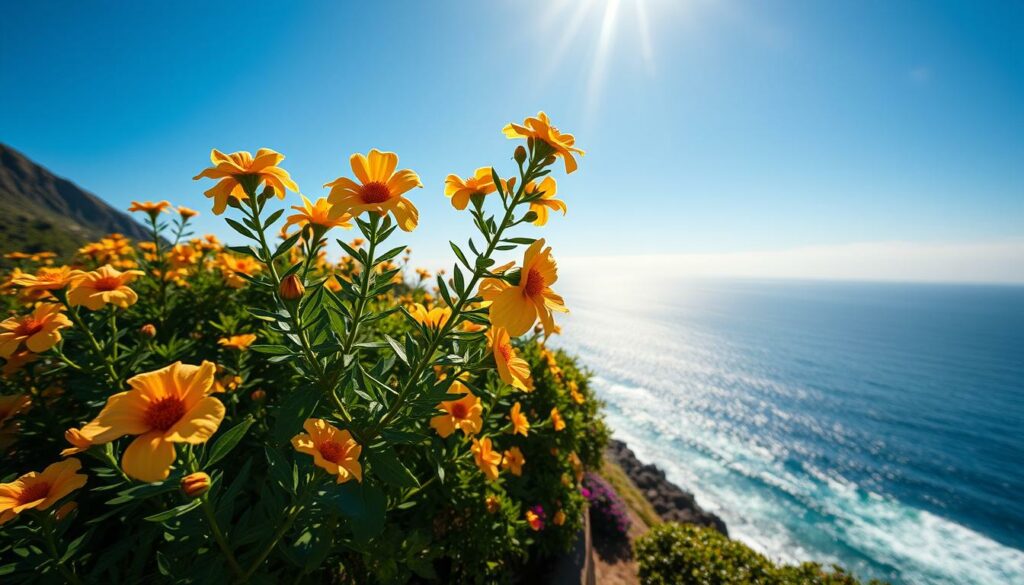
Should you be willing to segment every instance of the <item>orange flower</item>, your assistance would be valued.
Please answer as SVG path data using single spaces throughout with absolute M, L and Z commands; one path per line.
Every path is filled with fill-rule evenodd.
M 531 376 L 529 364 L 525 360 L 518 356 L 516 351 L 512 345 L 508 332 L 502 327 L 494 327 L 488 330 L 486 334 L 493 353 L 500 379 L 505 383 L 521 390 L 529 392 L 531 389 L 528 384 Z
M 71 306 L 83 305 L 92 310 L 99 310 L 108 303 L 122 308 L 126 308 L 138 301 L 138 294 L 126 285 L 144 272 L 137 270 L 129 270 L 122 272 L 109 265 L 105 265 L 97 270 L 86 273 L 75 281 L 68 293 L 68 301 Z
M 558 510 L 553 517 L 552 521 L 554 525 L 559 526 L 564 525 L 566 518 L 564 511 Z
M 465 210 L 473 195 L 486 195 L 496 191 L 496 187 L 493 181 L 492 167 L 482 167 L 477 169 L 472 177 L 463 179 L 454 174 L 448 175 L 445 182 L 445 195 L 450 198 L 453 206 L 459 210 Z
M 569 457 L 569 461 L 573 469 L 575 479 L 577 483 L 582 482 L 584 475 L 584 468 L 582 462 L 579 457 L 575 452 L 570 452 Z
M 176 456 L 175 443 L 204 444 L 215 433 L 224 417 L 225 409 L 220 401 L 210 396 L 216 367 L 212 362 L 204 361 L 200 366 L 188 365 L 177 362 L 159 370 L 138 375 L 128 380 L 131 390 L 111 395 L 97 417 L 81 429 L 81 436 L 93 444 L 105 444 L 126 435 L 136 436 L 123 453 L 122 465 L 126 474 L 141 481 L 152 482 L 166 479 Z
M 552 408 L 550 415 L 554 430 L 557 432 L 564 430 L 566 428 L 566 424 L 563 419 L 557 408 Z
M 246 351 L 249 347 L 258 337 L 254 334 L 242 334 L 219 339 L 218 344 L 222 346 L 240 351 Z
M 579 392 L 578 385 L 575 381 L 570 380 L 567 384 L 569 390 L 572 398 L 577 404 L 583 404 L 585 401 L 585 397 Z
M 514 476 L 522 476 L 522 468 L 525 463 L 525 458 L 518 447 L 513 447 L 510 449 L 505 451 L 502 462 L 502 468 L 510 471 Z
M 77 473 L 81 468 L 81 463 L 75 458 L 48 465 L 42 473 L 32 472 L 22 475 L 12 482 L 0 484 L 0 525 L 10 521 L 23 511 L 31 509 L 45 510 L 72 492 L 84 486 L 87 479 L 86 475 Z
M 545 239 L 537 239 L 525 252 L 523 266 L 520 272 L 518 285 L 513 286 L 500 279 L 490 278 L 481 283 L 479 294 L 487 301 L 491 301 L 490 310 L 490 320 L 493 326 L 506 328 L 510 337 L 525 334 L 539 317 L 547 333 L 555 328 L 552 311 L 567 312 L 562 297 L 553 292 L 550 286 L 557 281 L 557 266 L 551 255 L 551 247 L 543 248 Z
M 473 438 L 472 443 L 471 450 L 474 456 L 475 463 L 488 479 L 493 481 L 498 478 L 499 472 L 498 466 L 502 460 L 502 455 L 492 449 L 492 443 L 490 438 L 479 439 Z
M 249 198 L 241 181 L 253 181 L 252 189 L 256 190 L 260 184 L 264 184 L 280 199 L 284 199 L 286 191 L 300 192 L 297 186 L 292 180 L 288 172 L 277 166 L 284 160 L 285 156 L 269 149 L 263 148 L 258 150 L 255 157 L 245 150 L 226 155 L 214 148 L 211 152 L 211 162 L 215 165 L 206 169 L 192 179 L 208 178 L 218 180 L 216 185 L 203 193 L 208 197 L 214 199 L 214 213 L 218 215 L 225 211 L 229 198 L 239 201 Z
M 11 317 L 0 323 L 0 357 L 9 358 L 23 346 L 34 353 L 40 353 L 49 349 L 62 339 L 60 329 L 72 326 L 72 322 L 63 313 L 63 306 L 53 303 L 45 303 L 37 306 L 31 314 L 18 317 Z
M 227 285 L 232 288 L 240 288 L 246 285 L 248 281 L 239 275 L 253 276 L 262 270 L 262 266 L 255 260 L 247 256 L 236 256 L 225 254 L 220 256 L 219 261 L 220 269 L 225 279 Z
M 147 202 L 132 201 L 128 211 L 133 212 L 141 211 L 149 215 L 150 217 L 155 219 L 158 215 L 166 210 L 172 204 L 165 200 L 158 202 Z
M 509 139 L 524 138 L 533 138 L 547 144 L 555 156 L 563 158 L 565 166 L 566 173 L 573 173 L 577 168 L 577 163 L 573 154 L 585 155 L 584 151 L 575 147 L 575 139 L 573 135 L 562 133 L 550 123 L 548 116 L 543 112 L 539 112 L 537 117 L 529 117 L 525 119 L 522 125 L 510 123 L 504 127 L 503 132 Z
M 437 407 L 445 413 L 433 417 L 430 422 L 430 426 L 435 429 L 442 438 L 447 438 L 457 429 L 461 429 L 466 436 L 470 436 L 479 432 L 482 427 L 482 407 L 479 398 L 470 393 L 466 387 L 458 381 L 453 381 L 448 391 L 451 394 L 465 394 L 465 396 L 457 400 L 442 402 Z
M 492 495 L 488 495 L 485 500 L 485 505 L 488 513 L 493 514 L 499 511 L 501 507 L 501 502 L 498 497 Z
M 350 164 L 359 183 L 343 176 L 325 185 L 330 188 L 328 199 L 332 205 L 331 214 L 335 216 L 346 214 L 357 216 L 364 212 L 375 212 L 382 216 L 389 212 L 393 214 L 398 225 L 405 231 L 410 231 L 415 228 L 418 222 L 418 211 L 403 194 L 415 187 L 423 187 L 417 173 L 407 169 L 395 172 L 399 160 L 396 154 L 372 149 L 366 157 L 362 153 L 353 154 L 350 158 Z
M 303 201 L 303 206 L 292 206 L 291 208 L 299 212 L 288 217 L 282 229 L 286 231 L 289 225 L 296 224 L 301 228 L 310 225 L 318 226 L 327 229 L 338 227 L 352 229 L 351 216 L 344 214 L 332 216 L 331 211 L 331 203 L 325 198 L 318 198 L 314 204 L 304 195 L 300 195 Z
M 35 275 L 20 273 L 11 279 L 12 283 L 28 291 L 57 290 L 66 288 L 76 279 L 85 273 L 65 266 L 57 268 L 42 267 Z
M 526 510 L 525 515 L 526 519 L 531 529 L 535 531 L 539 531 L 543 529 L 543 518 L 533 510 Z
M 522 412 L 520 403 L 516 402 L 513 406 L 510 412 L 509 417 L 513 427 L 513 434 L 520 434 L 525 437 L 528 436 L 530 425 L 529 421 L 525 413 Z
M 537 226 L 542 226 L 547 223 L 549 215 L 549 210 L 560 211 L 565 215 L 567 208 L 565 202 L 555 198 L 557 194 L 557 186 L 554 178 L 549 176 L 542 181 L 539 186 L 533 181 L 529 182 L 526 186 L 524 190 L 527 195 L 539 194 L 537 199 L 530 201 L 530 210 L 536 213 L 537 217 L 532 223 Z
M 290 440 L 296 451 L 313 456 L 314 464 L 326 470 L 329 474 L 336 475 L 338 484 L 344 483 L 354 478 L 358 481 L 362 482 L 362 469 L 358 460 L 361 452 L 361 447 L 352 437 L 349 431 L 336 428 L 323 419 L 307 419 L 303 426 L 307 433 L 297 435 Z
M 451 315 L 451 309 L 448 307 L 434 307 L 428 311 L 421 303 L 414 303 L 412 307 L 409 311 L 410 315 L 420 324 L 425 326 L 430 329 L 439 330 L 446 324 Z
M 185 220 L 187 220 L 200 214 L 199 212 L 191 209 L 184 206 L 178 206 L 177 210 L 180 216 Z

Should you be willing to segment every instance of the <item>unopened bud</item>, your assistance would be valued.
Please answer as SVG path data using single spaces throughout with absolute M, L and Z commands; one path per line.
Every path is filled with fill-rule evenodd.
M 143 325 L 140 329 L 141 334 L 147 337 L 152 338 L 156 336 L 157 332 L 156 328 L 152 323 L 148 323 Z
M 537 220 L 538 214 L 534 211 L 531 210 L 524 215 L 523 221 L 528 222 L 533 222 Z
M 514 157 L 515 161 L 521 165 L 526 161 L 527 155 L 527 151 L 521 144 L 515 148 Z
M 294 274 L 290 274 L 283 279 L 279 288 L 279 294 L 282 299 L 287 301 L 298 300 L 304 295 L 305 289 L 301 280 Z
M 196 472 L 182 478 L 180 486 L 183 493 L 190 498 L 198 498 L 207 492 L 210 487 L 210 476 L 204 472 Z
M 556 162 L 556 158 L 554 155 L 550 155 L 545 158 L 543 162 L 544 166 L 548 166 L 552 165 Z
M 488 513 L 493 514 L 499 511 L 501 507 L 500 500 L 496 496 L 490 495 L 485 499 L 486 507 Z
M 250 398 L 254 401 L 260 402 L 266 399 L 266 392 L 261 389 L 257 389 L 250 394 Z

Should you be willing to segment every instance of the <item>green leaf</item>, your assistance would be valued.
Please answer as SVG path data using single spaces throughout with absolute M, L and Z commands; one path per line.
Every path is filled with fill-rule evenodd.
M 463 264 L 468 270 L 473 270 L 473 266 L 469 263 L 461 249 L 453 242 L 449 242 L 456 256 Z
M 294 391 L 286 397 L 277 413 L 276 420 L 272 434 L 272 438 L 276 444 L 285 443 L 301 430 L 302 422 L 313 413 L 321 397 L 322 393 L 319 389 L 313 386 L 308 386 Z
M 328 488 L 327 504 L 332 506 L 338 513 L 348 519 L 356 541 L 366 542 L 382 532 L 385 524 L 386 510 L 386 499 L 384 493 L 378 488 L 368 483 L 361 483 L 353 480 L 339 485 L 335 484 Z
M 274 355 L 285 355 L 294 353 L 291 349 L 282 345 L 258 344 L 257 345 L 250 346 L 250 350 L 260 353 Z
M 146 521 L 161 523 L 187 513 L 196 508 L 201 504 L 201 499 L 197 498 L 187 503 L 165 511 L 145 517 Z
M 405 467 L 392 448 L 385 447 L 380 450 L 372 450 L 366 454 L 371 466 L 372 472 L 383 481 L 393 486 L 401 489 L 419 487 L 419 482 L 409 469 Z
M 404 348 L 394 339 L 390 335 L 384 334 L 385 339 L 397 356 L 401 361 L 407 365 L 409 365 L 409 361 L 406 355 Z
M 206 462 L 206 466 L 208 467 L 213 465 L 225 457 L 231 450 L 235 448 L 240 440 L 244 437 L 254 420 L 251 416 L 247 416 L 244 420 L 227 431 L 213 444 Z

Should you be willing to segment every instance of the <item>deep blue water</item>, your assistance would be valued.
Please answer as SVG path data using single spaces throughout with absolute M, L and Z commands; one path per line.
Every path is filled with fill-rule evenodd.
M 607 402 L 610 426 L 643 458 L 666 468 L 671 479 L 696 493 L 699 503 L 723 516 L 733 534 L 776 559 L 836 561 L 858 574 L 914 584 L 1024 584 L 1024 287 L 997 286 L 684 279 L 670 276 L 633 277 L 626 268 L 590 264 L 563 266 L 558 286 L 573 313 L 562 321 L 564 334 L 554 343 L 578 353 L 595 375 L 596 392 Z

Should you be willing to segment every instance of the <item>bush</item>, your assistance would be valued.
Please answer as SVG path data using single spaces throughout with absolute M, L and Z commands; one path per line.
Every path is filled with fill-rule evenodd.
M 621 499 L 618 494 L 605 480 L 595 473 L 588 472 L 584 478 L 583 487 L 583 494 L 589 503 L 592 521 L 595 532 L 603 532 L 610 536 L 617 537 L 625 537 L 628 533 L 631 523 L 626 505 Z
M 56 266 L 53 254 L 9 254 L 16 266 L 6 279 L 0 298 L 12 316 L 0 325 L 0 448 L 0 579 L 4 582 L 263 582 L 294 581 L 364 583 L 511 581 L 522 563 L 567 550 L 581 525 L 583 470 L 597 466 L 607 435 L 585 373 L 567 356 L 543 345 L 557 329 L 551 314 L 565 308 L 553 289 L 558 270 L 544 241 L 511 233 L 522 224 L 544 225 L 550 210 L 565 210 L 550 174 L 559 158 L 575 170 L 573 141 L 541 115 L 505 129 L 507 135 L 527 140 L 514 150 L 515 177 L 503 179 L 488 166 L 466 179 L 449 175 L 445 191 L 456 208 L 468 212 L 480 236 L 464 245 L 450 243 L 457 260 L 449 275 L 410 270 L 406 246 L 389 242 L 395 232 L 416 229 L 419 215 L 406 193 L 421 183 L 413 171 L 395 170 L 397 156 L 376 151 L 351 157 L 353 176 L 333 180 L 328 198 L 298 201 L 287 218 L 277 200 L 297 189 L 274 151 L 219 153 L 199 176 L 219 181 L 206 193 L 246 245 L 222 246 L 214 236 L 190 239 L 193 211 L 180 207 L 168 222 L 169 202 L 135 202 L 130 209 L 149 218 L 151 241 L 135 243 L 116 235 L 83 247 L 71 266 Z M 338 243 L 345 254 L 336 262 L 326 260 L 327 234 L 356 227 L 362 237 Z M 497 266 L 495 255 L 521 249 L 521 266 Z
M 647 585 L 860 585 L 861 582 L 838 567 L 827 570 L 817 563 L 807 563 L 797 566 L 776 566 L 770 560 L 741 543 L 727 538 L 711 528 L 673 523 L 667 523 L 653 527 L 635 546 L 641 584 Z M 872 580 L 871 585 L 882 585 L 880 581 Z

